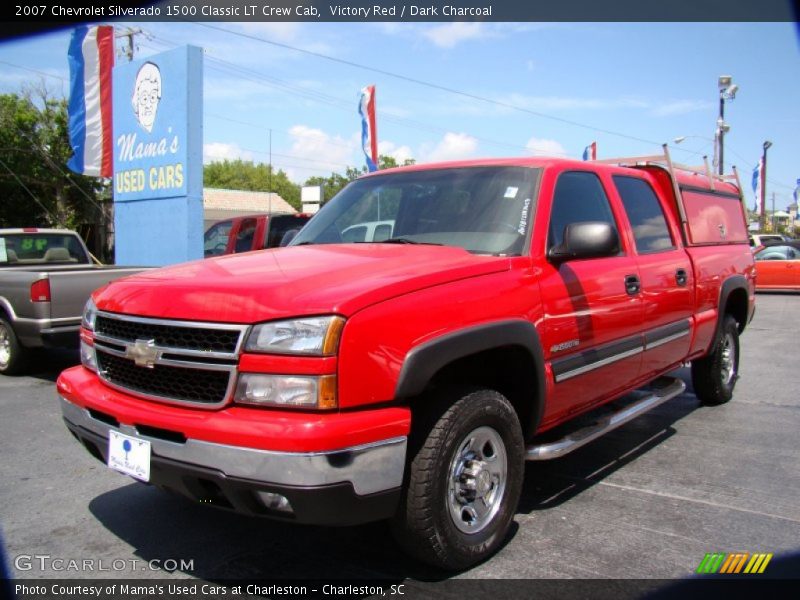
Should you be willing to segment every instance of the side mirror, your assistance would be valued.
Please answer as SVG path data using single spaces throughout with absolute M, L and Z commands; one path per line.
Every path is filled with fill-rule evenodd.
M 613 256 L 619 253 L 619 238 L 614 228 L 608 222 L 580 222 L 568 224 L 565 228 L 562 244 L 554 247 L 548 252 L 548 258 L 554 262 L 563 262 L 567 260 Z

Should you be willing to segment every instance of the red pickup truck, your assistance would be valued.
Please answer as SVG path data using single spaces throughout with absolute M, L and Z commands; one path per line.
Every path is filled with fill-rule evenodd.
M 293 238 L 311 217 L 311 215 L 302 213 L 290 214 L 275 214 L 266 213 L 237 217 L 216 222 L 207 229 L 204 235 L 204 257 L 210 257 L 278 247 L 285 245 Z
M 476 161 L 407 167 L 370 174 L 346 186 L 285 248 L 195 262 L 139 274 L 98 290 L 84 310 L 81 365 L 63 372 L 56 383 L 66 426 L 91 454 L 116 469 L 201 502 L 249 514 L 306 523 L 344 525 L 388 518 L 401 545 L 420 559 L 444 568 L 462 569 L 493 554 L 506 536 L 523 486 L 524 461 L 558 458 L 685 390 L 684 381 L 666 374 L 691 361 L 695 393 L 705 405 L 729 401 L 738 377 L 739 337 L 754 313 L 754 270 L 738 183 L 702 170 L 683 170 L 672 164 L 666 155 L 611 163 L 532 158 Z M 344 243 L 341 233 L 356 224 L 392 221 L 392 236 L 378 242 Z M 568 430 L 575 417 L 618 399 L 599 420 Z

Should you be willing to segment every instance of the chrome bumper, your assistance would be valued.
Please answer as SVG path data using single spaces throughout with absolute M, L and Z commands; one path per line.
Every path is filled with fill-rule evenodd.
M 150 441 L 153 455 L 187 464 L 219 471 L 230 477 L 272 484 L 309 487 L 351 482 L 356 495 L 365 495 L 399 488 L 402 484 L 408 438 L 400 437 L 360 446 L 325 452 L 303 453 L 267 451 L 213 443 L 192 439 L 179 443 L 142 435 L 134 426 L 122 425 L 115 427 L 92 417 L 89 411 L 59 397 L 64 419 L 74 426 L 80 427 L 107 440 L 110 429 Z

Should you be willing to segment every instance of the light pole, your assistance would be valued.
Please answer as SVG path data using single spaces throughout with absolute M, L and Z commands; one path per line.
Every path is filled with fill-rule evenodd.
M 730 127 L 724 120 L 724 113 L 725 101 L 735 99 L 735 95 L 738 90 L 738 85 L 732 83 L 732 77 L 728 75 L 723 75 L 718 78 L 719 100 L 719 115 L 717 121 L 717 126 L 715 136 L 718 146 L 718 153 L 715 152 L 719 159 L 718 164 L 718 174 L 724 175 L 724 135 L 729 131 Z
M 692 135 L 687 135 L 685 136 L 681 136 L 674 138 L 673 142 L 677 145 L 681 143 L 690 138 L 693 138 L 709 142 L 713 145 L 713 150 L 714 154 L 712 164 L 716 168 L 718 163 L 717 152 L 717 140 L 716 135 L 714 140 L 702 136 Z M 704 159 L 706 158 L 704 154 Z
M 760 230 L 765 232 L 766 226 L 766 214 L 765 210 L 766 200 L 767 154 L 767 150 L 771 147 L 772 143 L 771 141 L 764 141 L 763 146 L 761 180 L 760 216 Z

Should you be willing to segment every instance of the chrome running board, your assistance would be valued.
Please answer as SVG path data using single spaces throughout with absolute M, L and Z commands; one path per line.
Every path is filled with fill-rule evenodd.
M 551 442 L 535 445 L 531 445 L 526 448 L 526 460 L 535 461 L 549 460 L 561 457 L 585 445 L 606 433 L 624 424 L 646 412 L 679 395 L 685 391 L 686 385 L 681 379 L 670 377 L 662 377 L 651 384 L 654 388 L 636 392 L 644 396 L 614 413 L 604 416 L 594 423 L 570 433 L 561 439 Z

